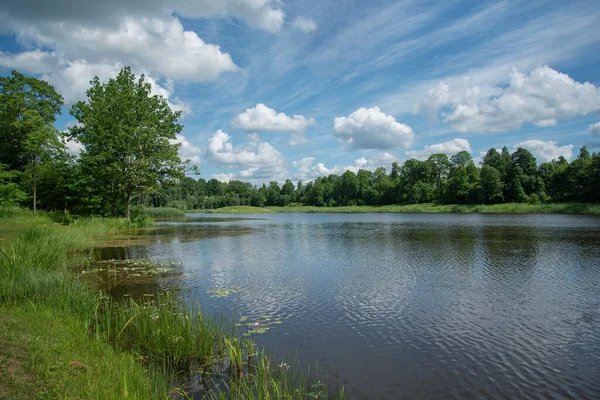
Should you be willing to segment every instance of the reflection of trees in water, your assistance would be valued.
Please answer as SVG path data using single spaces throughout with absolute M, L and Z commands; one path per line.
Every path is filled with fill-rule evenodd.
M 149 250 L 149 245 L 182 243 L 206 239 L 222 237 L 233 237 L 248 234 L 256 229 L 240 226 L 210 226 L 188 225 L 183 225 L 163 226 L 153 229 L 145 229 L 133 231 L 126 234 L 111 238 L 104 244 L 109 246 L 94 248 L 93 257 L 96 261 L 117 260 L 148 260 L 152 254 Z M 104 291 L 112 297 L 120 297 L 127 295 L 136 298 L 166 292 L 180 292 L 184 270 L 183 265 L 179 264 L 168 265 L 169 270 L 156 273 L 156 269 L 149 265 L 147 269 L 130 265 L 115 263 L 115 265 L 97 265 L 86 274 L 85 280 Z
M 245 235 L 255 231 L 256 229 L 245 226 L 231 226 L 179 224 L 181 225 L 161 226 L 157 228 L 143 229 L 138 229 L 103 238 L 101 243 L 105 247 L 122 247 L 142 245 L 167 244 L 177 242 L 191 242 L 206 239 L 231 236 L 236 236 Z
M 533 269 L 536 265 L 539 254 L 539 247 L 540 241 L 539 232 L 537 228 L 525 226 L 491 226 L 487 225 L 479 228 L 481 232 L 482 242 L 483 264 L 486 269 L 486 273 L 503 280 L 511 277 L 519 283 L 528 281 Z

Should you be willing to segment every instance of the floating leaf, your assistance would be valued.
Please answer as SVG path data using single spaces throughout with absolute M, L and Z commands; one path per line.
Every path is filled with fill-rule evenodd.
M 209 289 L 206 293 L 211 294 L 211 297 L 217 297 L 222 298 L 227 297 L 232 294 L 239 293 L 246 293 L 246 291 L 237 286 L 236 287 L 226 288 L 222 288 L 218 287 L 213 289 Z

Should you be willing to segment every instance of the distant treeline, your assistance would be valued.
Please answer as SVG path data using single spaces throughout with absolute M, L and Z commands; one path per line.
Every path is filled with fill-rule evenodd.
M 586 147 L 581 148 L 578 157 L 570 163 L 564 157 L 538 165 L 534 156 L 527 149 L 519 148 L 511 154 L 505 146 L 502 150 L 490 149 L 478 166 L 473 161 L 469 152 L 463 151 L 449 157 L 444 154 L 433 154 L 426 160 L 409 159 L 402 165 L 393 162 L 389 174 L 384 167 L 374 171 L 360 170 L 356 173 L 347 171 L 341 175 L 329 175 L 306 183 L 287 180 L 282 185 L 274 181 L 258 187 L 235 179 L 227 183 L 212 179 L 208 180 L 186 177 L 175 184 L 163 186 L 161 190 L 150 197 L 149 204 L 155 206 L 169 206 L 185 209 L 209 209 L 230 206 L 246 205 L 257 206 L 288 206 L 296 203 L 321 207 L 360 205 L 412 204 L 434 202 L 449 204 L 490 204 L 520 202 L 574 201 L 581 202 L 600 202 L 600 153 L 590 154 Z
M 555 201 L 600 202 L 600 153 L 591 154 L 584 146 L 571 164 L 563 158 L 538 165 L 535 158 L 527 149 L 519 148 L 511 154 L 506 147 L 499 151 L 491 148 L 477 166 L 468 152 L 462 151 L 450 157 L 444 154 L 433 154 L 426 160 L 409 159 L 402 165 L 393 162 L 390 171 L 380 167 L 374 171 L 362 170 L 317 178 L 311 182 L 272 182 L 258 186 L 236 180 L 224 183 L 214 179 L 192 179 L 185 172 L 196 172 L 178 158 L 177 135 L 183 127 L 178 123 L 180 112 L 173 112 L 164 98 L 152 95 L 150 85 L 143 76 L 138 78 L 126 67 L 114 78 L 103 84 L 97 77 L 91 81 L 86 100 L 74 104 L 69 111 L 77 123 L 64 133 L 54 126 L 56 116 L 62 110 L 63 98 L 48 83 L 13 71 L 11 76 L 0 77 L 0 206 L 29 205 L 47 210 L 62 210 L 85 215 L 133 215 L 139 206 L 173 207 L 185 210 L 218 208 L 228 206 L 285 206 L 300 204 L 321 207 L 364 205 L 412 204 L 435 202 L 449 204 L 490 204 L 514 202 L 542 202 Z M 81 148 L 78 158 L 69 153 L 67 146 L 70 139 Z

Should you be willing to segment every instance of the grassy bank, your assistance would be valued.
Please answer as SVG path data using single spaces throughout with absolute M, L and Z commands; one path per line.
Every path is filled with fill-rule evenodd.
M 273 207 L 265 207 L 243 206 L 231 206 L 210 210 L 187 210 L 188 213 L 205 213 L 228 214 L 257 214 L 274 213 Z
M 551 213 L 600 215 L 600 205 L 584 203 L 555 203 L 541 204 L 513 203 L 490 205 L 445 205 L 430 203 L 425 204 L 368 206 L 323 207 L 307 206 L 279 207 L 271 206 L 262 208 L 246 206 L 226 207 L 210 211 L 219 214 L 246 214 L 269 213 L 479 213 L 502 214 L 544 214 Z M 206 212 L 205 209 L 191 212 Z
M 70 264 L 84 262 L 89 259 L 89 250 L 103 237 L 132 227 L 128 221 L 115 219 L 81 219 L 68 226 L 52 223 L 50 219 L 35 218 L 34 222 L 23 225 L 22 232 L 0 248 L 0 324 L 3 328 L 0 337 L 0 398 L 124 398 L 141 399 L 185 397 L 184 388 L 172 386 L 174 375 L 202 373 L 223 384 L 211 386 L 206 396 L 210 398 L 309 398 L 314 385 L 295 369 L 289 373 L 269 364 L 269 356 L 257 350 L 252 340 L 238 337 L 232 324 L 220 323 L 207 319 L 198 308 L 188 308 L 168 294 L 150 298 L 142 302 L 131 300 L 115 301 L 92 289 L 76 279 L 69 269 Z M 13 226 L 13 222 L 3 219 L 0 226 Z M 327 396 L 323 387 L 318 394 L 320 399 Z

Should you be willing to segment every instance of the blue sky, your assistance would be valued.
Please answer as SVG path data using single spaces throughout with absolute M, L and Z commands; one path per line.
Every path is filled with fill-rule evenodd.
M 600 140 L 600 106 L 600 4 L 596 1 L 408 1 L 396 2 L 357 1 L 181 0 L 108 0 L 104 2 L 56 0 L 8 0 L 0 5 L 0 68 L 5 75 L 12 69 L 49 80 L 64 96 L 67 104 L 57 124 L 61 129 L 75 122 L 68 112 L 71 103 L 84 98 L 88 82 L 95 74 L 106 80 L 126 64 L 149 77 L 157 93 L 168 97 L 173 108 L 184 112 L 180 154 L 199 165 L 202 178 L 243 179 L 257 184 L 271 180 L 308 180 L 349 169 L 389 167 L 393 161 L 403 162 L 410 157 L 424 158 L 435 152 L 455 153 L 467 149 L 475 158 L 491 147 L 526 147 L 542 162 L 562 155 L 572 159 L 583 144 L 597 152 Z

